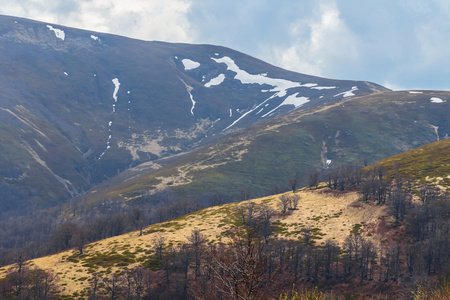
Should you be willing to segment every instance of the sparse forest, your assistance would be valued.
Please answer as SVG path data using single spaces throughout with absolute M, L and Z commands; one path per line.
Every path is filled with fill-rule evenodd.
M 122 272 L 109 274 L 92 272 L 90 277 L 85 279 L 89 286 L 79 297 L 94 299 L 274 299 L 283 294 L 286 299 L 292 299 L 306 288 L 314 295 L 314 286 L 321 286 L 323 299 L 344 296 L 349 291 L 342 288 L 335 289 L 338 283 L 367 285 L 370 292 L 377 290 L 381 295 L 395 291 L 398 298 L 412 297 L 425 292 L 427 286 L 450 272 L 450 225 L 449 221 L 450 205 L 448 196 L 431 185 L 411 186 L 411 182 L 397 174 L 393 180 L 386 180 L 384 168 L 362 171 L 353 165 L 326 170 L 322 175 L 330 192 L 360 191 L 360 202 L 388 206 L 394 220 L 391 226 L 398 228 L 403 234 L 394 238 L 388 237 L 378 245 L 361 233 L 360 226 L 355 226 L 342 245 L 328 239 L 322 245 L 316 242 L 317 236 L 314 228 L 306 227 L 301 230 L 297 240 L 274 240 L 276 227 L 273 222 L 274 216 L 288 214 L 297 208 L 302 199 L 296 192 L 289 192 L 280 196 L 276 210 L 265 205 L 246 202 L 235 207 L 236 225 L 230 234 L 233 238 L 231 244 L 209 243 L 200 231 L 194 229 L 183 247 L 171 247 L 162 235 L 153 240 L 154 248 L 142 264 L 129 269 L 125 266 Z M 141 230 L 152 222 L 159 222 L 195 211 L 207 204 L 193 200 L 172 203 L 168 190 L 153 196 L 155 202 L 170 204 L 150 211 L 134 206 L 125 212 L 119 209 L 111 215 L 84 220 L 80 226 L 68 221 L 53 229 L 47 242 L 30 244 L 26 247 L 9 251 L 2 255 L 2 263 L 16 263 L 1 283 L 0 292 L 2 299 L 26 299 L 50 299 L 62 288 L 57 286 L 57 275 L 26 265 L 26 259 L 71 248 L 78 249 L 78 256 L 83 256 L 83 247 L 90 242 L 134 230 Z M 210 204 L 217 204 L 218 195 L 213 195 Z M 315 188 L 315 182 L 308 188 Z

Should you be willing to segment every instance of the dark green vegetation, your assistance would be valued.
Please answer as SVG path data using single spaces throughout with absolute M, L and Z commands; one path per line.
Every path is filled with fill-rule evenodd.
M 435 142 L 404 153 L 399 154 L 383 160 L 370 167 L 376 168 L 382 166 L 383 166 L 384 170 L 389 178 L 394 178 L 395 174 L 398 173 L 404 177 L 409 178 L 414 181 L 416 185 L 419 184 L 432 183 L 441 185 L 448 189 L 450 186 L 450 178 L 448 177 L 450 174 L 450 139 L 446 139 L 444 140 Z
M 343 100 L 339 104 L 302 111 L 298 111 L 252 126 L 198 151 L 183 157 L 172 164 L 149 174 L 136 177 L 123 183 L 115 182 L 114 186 L 103 190 L 99 187 L 98 194 L 90 195 L 93 199 L 97 197 L 136 196 L 143 192 L 154 189 L 163 177 L 177 176 L 190 184 L 166 186 L 180 195 L 187 195 L 209 191 L 234 193 L 247 186 L 255 196 L 261 196 L 272 186 L 286 183 L 287 179 L 298 173 L 301 179 L 305 179 L 309 170 L 319 170 L 327 167 L 326 160 L 331 159 L 331 166 L 340 166 L 350 163 L 361 165 L 365 163 L 373 163 L 382 159 L 446 137 L 450 132 L 450 121 L 448 117 L 450 101 L 439 103 L 431 103 L 432 96 L 450 100 L 450 92 L 429 91 L 420 93 L 398 92 L 386 92 Z M 307 185 L 306 180 L 302 180 L 301 185 Z
M 388 89 L 368 82 L 330 80 L 287 71 L 227 48 L 207 45 L 174 44 L 142 41 L 111 35 L 51 25 L 66 34 L 63 41 L 43 23 L 12 17 L 0 16 L 0 141 L 0 200 L 1 210 L 0 219 L 15 212 L 24 212 L 61 203 L 130 168 L 152 160 L 164 164 L 159 159 L 190 151 L 222 138 L 232 132 L 263 120 L 294 110 L 294 105 L 284 105 L 269 116 L 260 117 L 282 103 L 286 97 L 299 93 L 310 100 L 301 109 L 334 102 L 342 98 L 342 93 L 358 86 L 354 93 L 360 95 Z M 290 80 L 298 85 L 287 90 L 285 96 L 277 97 L 269 84 L 244 84 L 235 78 L 236 72 L 227 69 L 227 65 L 212 59 L 231 57 L 240 69 L 254 75 L 266 73 L 268 78 Z M 221 74 L 227 78 L 219 85 L 207 87 L 206 83 Z M 185 70 L 184 59 L 190 59 L 200 64 L 197 68 Z M 335 88 L 329 89 L 315 89 L 310 86 L 298 86 L 306 83 Z M 140 172 L 160 166 L 140 166 Z M 239 117 L 243 118 L 227 130 Z M 113 79 L 117 79 L 120 86 L 114 84 Z M 224 178 L 219 175 L 214 180 Z M 261 105 L 272 96 L 271 100 Z

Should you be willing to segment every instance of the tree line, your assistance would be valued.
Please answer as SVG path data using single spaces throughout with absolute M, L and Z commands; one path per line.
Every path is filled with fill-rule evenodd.
M 89 286 L 79 295 L 91 299 L 273 299 L 291 290 L 293 285 L 298 287 L 329 286 L 343 281 L 351 284 L 371 282 L 387 285 L 404 285 L 406 296 L 417 282 L 450 272 L 449 223 L 450 208 L 448 196 L 438 192 L 429 186 L 420 188 L 420 202 L 407 200 L 404 217 L 397 219 L 396 190 L 407 191 L 409 187 L 397 177 L 389 186 L 385 201 L 378 203 L 379 192 L 374 191 L 367 200 L 361 192 L 361 201 L 372 201 L 377 205 L 390 205 L 395 222 L 405 227 L 405 236 L 400 240 L 388 240 L 377 245 L 357 230 L 353 230 L 340 246 L 331 239 L 318 246 L 314 228 L 305 226 L 300 232 L 297 240 L 273 240 L 274 227 L 273 218 L 278 214 L 285 214 L 296 209 L 296 204 L 302 199 L 292 192 L 279 199 L 277 210 L 263 204 L 245 203 L 236 207 L 237 225 L 230 234 L 233 243 L 211 244 L 199 230 L 193 230 L 188 238 L 188 243 L 180 247 L 171 247 L 162 236 L 156 236 L 153 241 L 154 248 L 147 261 L 114 274 L 93 273 L 87 281 Z M 16 266 L 0 284 L 0 296 L 5 299 L 20 299 L 21 295 L 32 295 L 46 289 L 55 293 L 61 290 L 50 280 L 48 286 L 37 278 L 54 278 L 44 270 L 29 270 L 23 263 L 24 253 L 18 256 Z M 361 177 L 361 186 L 365 181 L 381 180 L 376 173 Z M 46 298 L 35 299 L 51 299 L 52 293 L 47 291 Z

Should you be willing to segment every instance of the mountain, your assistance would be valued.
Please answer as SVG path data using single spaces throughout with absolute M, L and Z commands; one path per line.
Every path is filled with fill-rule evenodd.
M 283 185 L 297 173 L 305 186 L 308 170 L 325 170 L 351 163 L 361 166 L 365 163 L 371 164 L 383 159 L 418 147 L 432 142 L 448 138 L 450 131 L 450 121 L 448 117 L 450 110 L 450 92 L 440 91 L 397 91 L 347 98 L 335 103 L 309 109 L 295 111 L 249 127 L 195 152 L 191 153 L 156 171 L 149 171 L 142 167 L 129 170 L 99 186 L 85 197 L 93 201 L 106 198 L 124 198 L 130 200 L 147 192 L 152 192 L 161 188 L 169 188 L 182 196 L 205 193 L 227 193 L 235 201 L 240 189 L 250 188 L 254 196 L 263 196 L 273 185 Z
M 191 151 L 256 123 L 297 110 L 308 109 L 347 98 L 388 90 L 370 82 L 332 80 L 286 71 L 249 56 L 227 48 L 208 45 L 175 44 L 137 40 L 113 35 L 81 30 L 8 16 L 0 16 L 0 87 L 2 91 L 0 98 L 0 174 L 1 206 L 3 211 L 51 206 L 83 193 L 97 184 L 139 164 L 146 163 L 157 170 L 161 163 L 155 161 Z

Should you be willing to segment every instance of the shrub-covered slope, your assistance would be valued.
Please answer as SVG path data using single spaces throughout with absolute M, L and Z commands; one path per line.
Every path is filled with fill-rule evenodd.
M 350 98 L 337 103 L 302 111 L 298 111 L 252 126 L 207 147 L 184 157 L 160 170 L 146 174 L 140 170 L 127 177 L 127 173 L 108 183 L 109 187 L 99 186 L 96 193 L 89 194 L 87 198 L 118 197 L 132 198 L 159 188 L 168 187 L 182 195 L 189 195 L 207 193 L 227 193 L 232 195 L 244 188 L 250 188 L 255 195 L 262 195 L 274 185 L 284 184 L 296 173 L 304 180 L 308 171 L 312 169 L 319 170 L 351 163 L 361 165 L 378 161 L 385 158 L 447 137 L 450 132 L 450 120 L 448 116 L 450 109 L 450 93 L 441 91 L 428 91 L 416 92 L 400 91 L 380 93 L 366 96 Z
M 397 172 L 404 177 L 413 180 L 418 184 L 426 184 L 428 183 L 440 186 L 450 191 L 450 139 L 447 139 L 428 144 L 409 151 L 388 158 L 374 164 L 371 168 L 374 168 L 382 166 L 388 177 L 393 178 Z

